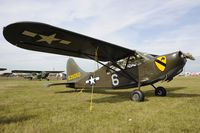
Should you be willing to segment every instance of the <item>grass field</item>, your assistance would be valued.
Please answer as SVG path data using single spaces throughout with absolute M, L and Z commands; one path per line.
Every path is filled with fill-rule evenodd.
M 158 83 L 156 86 L 160 85 L 166 87 L 168 91 L 168 96 L 164 97 L 155 97 L 153 88 L 149 86 L 142 88 L 145 94 L 145 101 L 140 103 L 129 101 L 129 95 L 132 89 L 120 90 L 95 90 L 93 102 L 94 107 L 92 112 L 89 111 L 90 99 L 90 95 L 89 91 L 81 93 L 74 92 L 72 89 L 66 88 L 63 86 L 59 86 L 48 88 L 44 88 L 44 84 L 49 83 L 45 81 L 8 80 L 4 79 L 0 79 L 0 132 L 32 133 L 32 132 L 53 133 L 63 132 L 68 133 L 77 133 L 81 132 L 86 133 L 100 133 L 133 132 L 164 132 L 168 133 L 187 132 L 194 132 L 196 133 L 200 131 L 200 78 L 194 77 L 187 78 L 183 77 L 180 77 L 169 83 Z

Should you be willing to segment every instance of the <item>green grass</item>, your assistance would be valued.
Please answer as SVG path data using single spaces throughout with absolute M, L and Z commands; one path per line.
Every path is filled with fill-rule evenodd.
M 125 133 L 130 132 L 164 132 L 168 133 L 177 132 L 200 132 L 200 78 L 189 77 L 191 78 L 180 77 L 169 83 L 159 83 L 155 86 L 163 86 L 167 88 L 169 94 L 165 97 L 155 97 L 153 88 L 150 86 L 142 87 L 146 97 L 144 102 L 139 103 L 130 101 L 129 96 L 132 89 L 120 90 L 95 90 L 93 102 L 93 111 L 89 112 L 90 99 L 90 95 L 89 91 L 81 93 L 73 92 L 73 90 L 63 86 L 59 86 L 48 88 L 43 87 L 47 81 L 10 80 L 2 79 L 0 81 L 0 132 L 32 133 L 39 132 L 45 133 L 54 132 L 71 132 L 75 133 L 80 132 L 86 133 L 125 132 Z

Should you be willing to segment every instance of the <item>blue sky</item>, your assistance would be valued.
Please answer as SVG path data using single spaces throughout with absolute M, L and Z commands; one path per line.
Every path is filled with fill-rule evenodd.
M 20 21 L 34 21 L 46 23 L 62 28 L 90 36 L 95 38 L 113 43 L 128 48 L 155 54 L 164 54 L 180 50 L 184 52 L 189 52 L 199 59 L 200 55 L 200 47 L 199 43 L 200 35 L 200 0 L 170 0 L 166 1 L 156 0 L 140 0 L 142 1 L 134 0 L 103 0 L 99 1 L 89 0 L 61 0 L 57 1 L 49 0 L 42 0 L 38 2 L 34 0 L 0 0 L 0 26 L 2 31 L 4 26 L 8 25 L 8 24 Z M 51 70 L 53 69 L 58 70 L 63 70 L 65 69 L 67 58 L 69 57 L 25 50 L 14 46 L 8 43 L 4 38 L 1 31 L 0 36 L 0 57 L 1 55 L 0 63 L 0 67 L 5 67 L 11 69 L 18 69 Z M 85 70 L 90 71 L 95 69 L 95 63 L 92 61 L 76 58 L 76 60 L 81 67 L 85 68 Z M 186 68 L 189 71 L 200 71 L 199 60 L 193 62 L 189 62 Z

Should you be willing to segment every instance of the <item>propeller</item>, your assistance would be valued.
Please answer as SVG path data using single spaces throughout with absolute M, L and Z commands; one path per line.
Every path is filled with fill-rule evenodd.
M 187 53 L 179 52 L 181 53 L 181 57 L 184 58 L 192 60 L 196 60 L 195 59 L 192 55 L 191 53 Z

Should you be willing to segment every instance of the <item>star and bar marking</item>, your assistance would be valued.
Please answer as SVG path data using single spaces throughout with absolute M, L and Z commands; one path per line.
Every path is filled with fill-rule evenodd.
M 87 79 L 85 83 L 87 84 L 94 85 L 96 84 L 96 81 L 100 80 L 100 77 L 97 77 L 93 78 L 93 76 L 90 76 L 88 80 Z
M 51 35 L 44 35 L 40 34 L 25 30 L 25 31 L 22 32 L 23 35 L 28 36 L 33 38 L 37 36 L 37 35 L 41 38 L 35 42 L 45 42 L 49 44 L 52 44 L 52 42 L 57 41 L 62 44 L 66 44 L 67 45 L 71 43 L 71 41 L 65 40 L 58 38 L 56 38 L 56 33 L 55 33 Z

